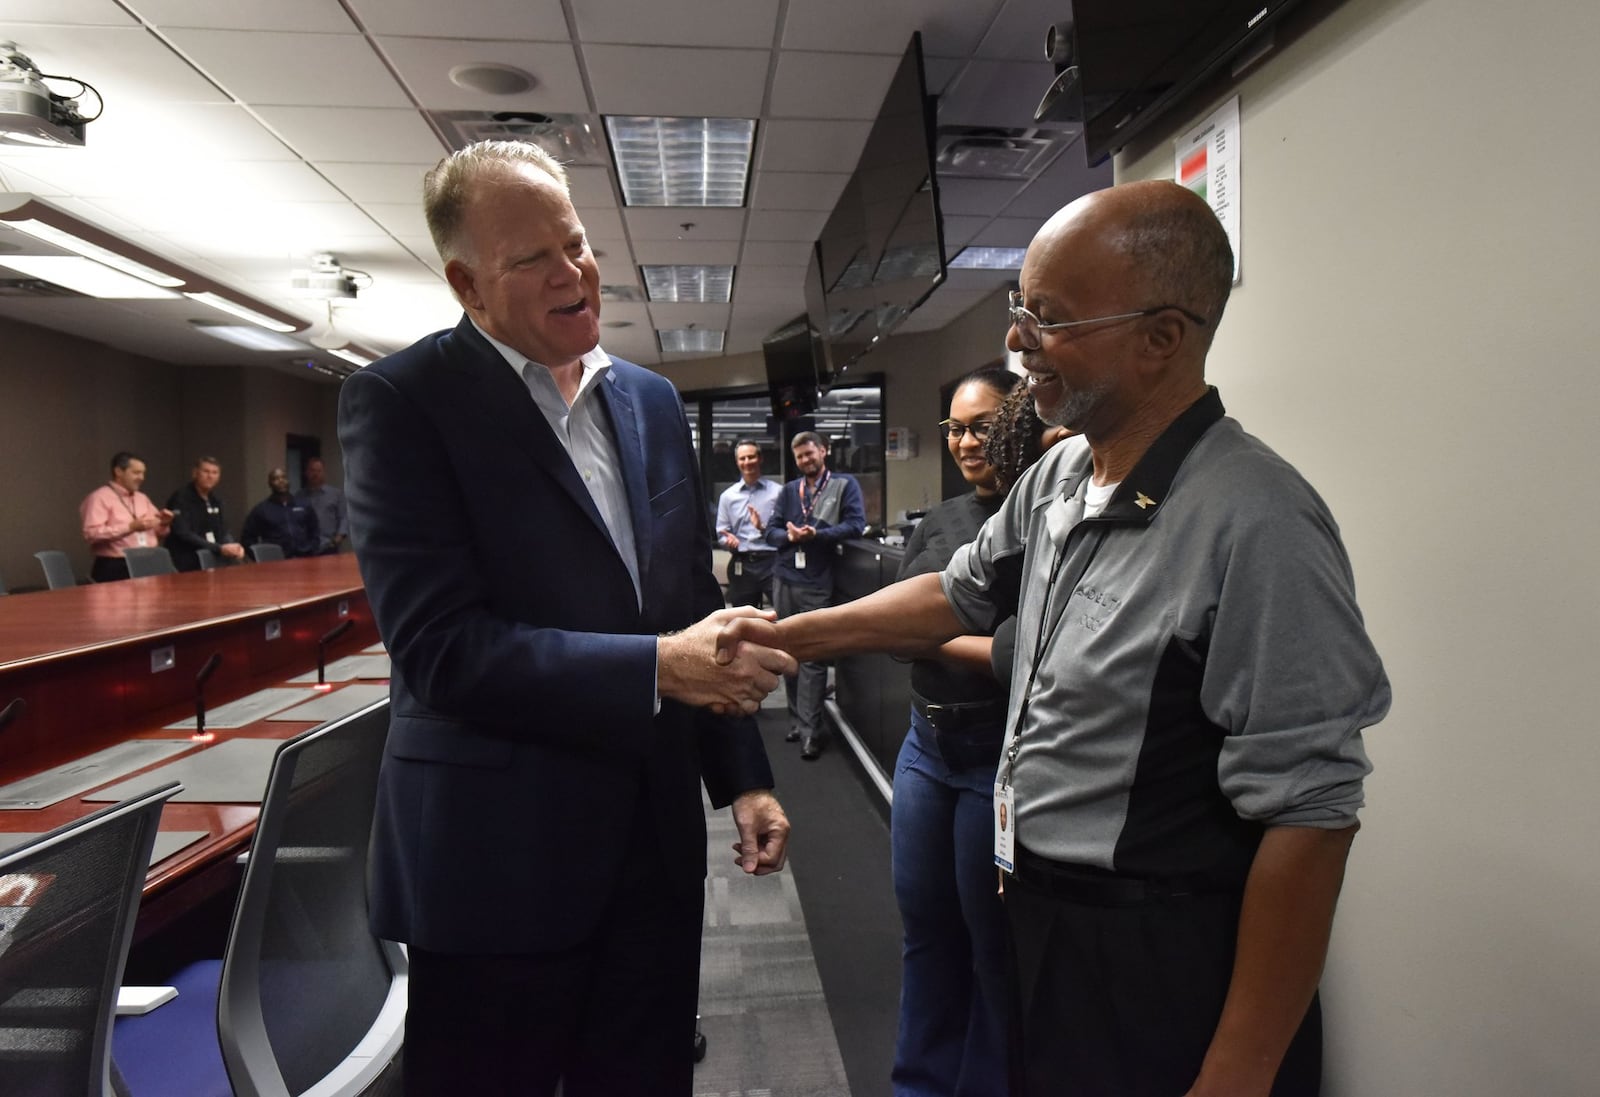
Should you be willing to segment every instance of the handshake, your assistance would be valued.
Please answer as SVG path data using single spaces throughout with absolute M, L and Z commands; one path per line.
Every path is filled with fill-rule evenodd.
M 659 695 L 698 707 L 707 707 L 720 715 L 753 714 L 767 695 L 777 687 L 780 677 L 796 674 L 797 661 L 780 647 L 774 613 L 743 606 L 718 610 L 684 631 L 660 636 L 657 641 L 657 678 Z

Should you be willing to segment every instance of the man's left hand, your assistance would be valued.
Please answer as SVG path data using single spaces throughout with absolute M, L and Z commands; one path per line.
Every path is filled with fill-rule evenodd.
M 737 862 L 745 873 L 759 876 L 779 871 L 784 866 L 790 824 L 779 802 L 770 790 L 760 789 L 741 794 L 732 804 L 732 815 L 739 834 L 739 841 L 733 844 Z

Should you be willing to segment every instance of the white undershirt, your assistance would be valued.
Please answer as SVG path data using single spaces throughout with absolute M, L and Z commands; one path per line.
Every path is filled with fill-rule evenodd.
M 1088 484 L 1085 499 L 1084 515 L 1089 518 L 1098 517 L 1109 503 L 1116 490 L 1120 486 L 1120 482 L 1113 483 L 1101 486 L 1094 483 L 1091 479 Z

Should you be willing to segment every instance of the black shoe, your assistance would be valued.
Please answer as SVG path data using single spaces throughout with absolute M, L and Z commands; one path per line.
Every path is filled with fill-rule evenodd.
M 784 742 L 799 742 L 802 736 L 799 728 L 791 727 L 784 737 Z
M 808 761 L 817 759 L 823 751 L 823 741 L 820 736 L 804 737 L 800 753 L 801 758 Z

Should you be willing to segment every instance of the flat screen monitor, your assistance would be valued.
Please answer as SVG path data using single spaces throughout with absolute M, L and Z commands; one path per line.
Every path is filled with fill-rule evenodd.
M 1091 166 L 1104 160 L 1229 61 L 1257 45 L 1298 0 L 1073 0 L 1073 53 L 1071 61 L 1078 68 L 1086 155 Z

